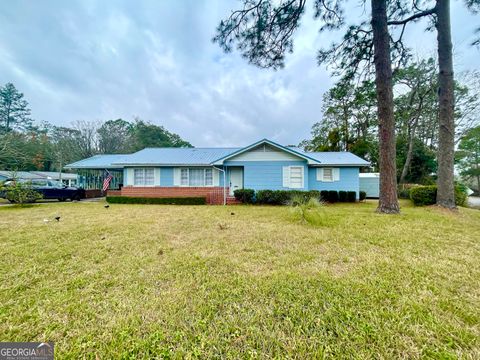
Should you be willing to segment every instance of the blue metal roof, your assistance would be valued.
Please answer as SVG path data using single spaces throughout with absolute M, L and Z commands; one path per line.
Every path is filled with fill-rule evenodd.
M 369 162 L 363 159 L 352 153 L 348 152 L 302 152 L 309 156 L 316 159 L 320 162 L 320 165 L 332 165 L 355 166 L 369 166 L 370 164 Z
M 305 152 L 298 148 L 281 146 L 266 139 L 265 139 L 243 148 L 147 148 L 132 154 L 104 155 L 98 155 L 67 165 L 66 168 L 82 168 L 87 169 L 104 168 L 108 169 L 115 168 L 122 168 L 126 166 L 153 166 L 157 165 L 170 166 L 180 165 L 199 166 L 208 166 L 215 163 L 222 164 L 223 160 L 249 149 L 263 142 L 268 143 L 293 154 L 296 154 L 302 158 L 309 160 L 309 164 L 320 166 L 338 165 L 339 166 L 368 166 L 369 162 L 349 152 Z
M 96 155 L 89 158 L 85 159 L 66 165 L 65 168 L 80 169 L 103 169 L 122 168 L 123 166 L 116 165 L 116 163 L 126 157 L 131 156 L 127 154 L 105 154 L 103 155 Z
M 127 165 L 204 165 L 209 165 L 216 160 L 239 150 L 241 148 L 147 148 L 130 155 L 118 163 L 124 166 Z

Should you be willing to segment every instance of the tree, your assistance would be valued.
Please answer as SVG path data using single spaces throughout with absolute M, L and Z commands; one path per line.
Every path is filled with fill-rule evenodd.
M 392 70 L 390 52 L 390 37 L 387 22 L 387 4 L 386 0 L 372 0 L 372 23 L 374 50 L 375 76 L 378 109 L 379 127 L 379 155 L 380 177 L 380 193 L 377 211 L 384 213 L 399 213 L 399 208 L 397 192 L 396 155 L 395 124 L 393 100 L 393 93 Z
M 126 153 L 130 152 L 132 148 L 132 135 L 133 127 L 131 123 L 122 119 L 115 120 L 109 120 L 102 124 L 97 131 L 99 139 L 98 140 L 99 152 L 109 154 Z
M 136 119 L 132 129 L 132 143 L 135 151 L 137 151 L 147 147 L 193 147 L 190 143 L 184 140 L 178 135 L 170 132 L 163 127 L 152 124 L 139 119 Z
M 408 8 L 405 3 L 400 2 L 400 6 L 403 10 L 400 15 L 405 17 L 401 19 L 394 19 L 388 22 L 389 25 L 402 26 L 402 35 L 405 28 L 408 23 L 416 21 L 424 17 L 431 17 L 437 31 L 437 45 L 439 69 L 438 78 L 438 93 L 439 101 L 438 120 L 439 118 L 438 136 L 439 142 L 437 159 L 439 164 L 437 175 L 438 177 L 437 205 L 451 209 L 455 208 L 454 173 L 454 150 L 455 144 L 454 101 L 454 83 L 450 15 L 450 0 L 436 0 L 432 6 L 432 1 L 427 0 L 420 4 L 416 1 L 413 1 L 412 6 Z M 480 6 L 480 0 L 466 0 L 466 4 L 469 9 L 475 12 L 479 10 Z M 420 5 L 426 6 L 421 10 Z
M 32 121 L 29 117 L 30 113 L 30 109 L 28 107 L 28 102 L 24 99 L 24 95 L 18 91 L 12 83 L 7 83 L 6 85 L 0 88 L 0 132 L 6 133 L 14 129 L 26 129 L 31 125 Z
M 436 124 L 437 120 L 435 114 L 437 105 L 435 88 L 437 87 L 436 76 L 436 67 L 433 58 L 415 63 L 404 68 L 398 69 L 395 75 L 395 84 L 408 90 L 395 99 L 396 107 L 397 133 L 400 138 L 405 139 L 400 143 L 405 143 L 407 147 L 403 164 L 400 165 L 402 169 L 399 179 L 399 183 L 404 183 L 408 174 L 412 160 L 415 145 L 417 141 L 416 131 L 418 127 L 424 124 Z
M 372 16 L 370 24 L 363 22 L 359 25 L 348 27 L 340 44 L 334 44 L 327 50 L 320 50 L 318 58 L 319 63 L 328 63 L 333 64 L 337 62 L 346 79 L 350 79 L 363 72 L 370 73 L 372 63 L 375 63 L 376 77 L 376 87 L 378 102 L 380 145 L 380 162 L 381 190 L 378 211 L 386 213 L 398 213 L 399 209 L 396 192 L 395 138 L 394 129 L 391 58 L 391 49 L 395 58 L 403 59 L 404 48 L 395 41 L 390 49 L 391 38 L 388 31 L 387 20 L 387 0 L 372 0 Z M 283 66 L 286 53 L 293 52 L 292 36 L 298 26 L 305 7 L 306 0 L 294 0 L 275 2 L 268 0 L 244 0 L 242 9 L 233 11 L 229 17 L 218 26 L 214 40 L 227 52 L 231 52 L 235 43 L 245 58 L 251 63 L 260 67 L 277 69 Z M 314 3 L 316 11 L 315 16 L 322 21 L 320 31 L 340 29 L 344 24 L 345 20 L 341 1 L 333 0 L 316 0 Z M 389 10 L 395 12 L 398 6 L 396 1 Z
M 467 133 L 461 140 L 458 147 L 459 149 L 456 155 L 461 176 L 469 180 L 474 180 L 475 182 L 477 192 L 480 192 L 480 126 L 470 129 Z

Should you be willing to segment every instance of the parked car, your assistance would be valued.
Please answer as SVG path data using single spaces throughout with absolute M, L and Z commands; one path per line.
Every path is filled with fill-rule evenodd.
M 4 189 L 0 193 L 0 198 L 5 198 L 10 201 L 8 198 L 8 187 L 13 186 L 16 182 L 20 182 L 41 194 L 43 199 L 58 199 L 59 201 L 72 200 L 80 200 L 85 198 L 85 190 L 77 187 L 69 187 L 63 184 L 62 182 L 48 179 L 33 179 L 29 180 L 17 179 L 7 179 L 3 185 Z

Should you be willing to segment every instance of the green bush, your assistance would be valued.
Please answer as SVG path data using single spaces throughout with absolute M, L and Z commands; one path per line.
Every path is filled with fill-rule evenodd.
M 339 202 L 347 202 L 347 192 L 345 191 L 338 191 L 338 198 Z
M 289 203 L 294 196 L 300 197 L 306 200 L 314 198 L 320 201 L 321 199 L 321 193 L 316 190 L 307 191 L 295 190 L 260 190 L 256 192 L 255 202 L 258 204 L 271 205 L 285 205 Z
M 399 189 L 398 192 L 398 197 L 401 199 L 410 199 L 410 188 L 405 188 L 403 189 Z
M 348 191 L 347 194 L 347 202 L 356 202 L 356 192 L 354 191 Z
M 115 196 L 107 196 L 105 200 L 109 203 L 122 204 L 160 204 L 183 205 L 206 205 L 206 197 L 183 197 L 157 198 L 137 197 Z
M 32 203 L 38 200 L 43 198 L 43 195 L 37 191 L 31 188 L 31 183 L 23 183 L 16 180 L 14 183 L 7 186 L 3 185 L 1 190 L 5 194 L 5 198 L 12 203 L 16 203 L 22 205 L 28 203 Z
M 467 204 L 467 200 L 468 196 L 467 193 L 467 187 L 463 184 L 457 184 L 455 187 L 455 199 L 456 205 L 461 206 L 466 206 Z
M 242 202 L 243 203 L 250 204 L 254 203 L 255 197 L 255 191 L 252 189 L 239 189 L 234 191 L 234 195 L 237 200 Z
M 437 185 L 429 185 L 427 186 L 417 186 L 410 189 L 410 198 L 416 206 L 432 205 L 436 203 L 437 189 Z M 460 185 L 455 185 L 455 201 L 456 205 L 461 206 L 465 206 L 467 198 L 466 189 Z
M 331 203 L 335 203 L 338 202 L 339 198 L 338 191 L 332 190 L 330 190 L 329 192 L 328 190 L 327 201 Z
M 327 190 L 323 190 L 321 191 L 320 192 L 320 196 L 322 201 L 328 201 L 328 192 Z
M 368 194 L 364 191 L 360 191 L 359 194 L 359 200 L 362 201 L 366 199 L 367 195 Z
M 417 186 L 410 189 L 410 199 L 413 201 L 414 205 L 419 206 L 432 205 L 436 203 L 436 199 L 437 187 L 436 185 L 430 185 L 426 186 Z

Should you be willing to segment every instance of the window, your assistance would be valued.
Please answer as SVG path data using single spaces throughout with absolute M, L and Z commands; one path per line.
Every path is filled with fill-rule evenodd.
M 317 168 L 317 175 L 316 177 L 317 181 L 326 182 L 331 182 L 340 181 L 340 169 L 338 168 Z
M 200 187 L 209 186 L 213 186 L 213 169 L 209 168 L 182 168 L 180 171 L 180 186 Z
M 213 170 L 211 169 L 205 169 L 205 185 L 208 186 L 212 186 L 213 184 Z
M 153 186 L 155 182 L 154 168 L 147 168 L 143 169 L 141 168 L 139 169 L 134 169 L 134 185 L 137 186 Z
M 324 168 L 323 171 L 323 181 L 333 182 L 333 169 L 331 168 Z
M 204 169 L 189 169 L 189 186 L 195 187 L 200 186 L 204 186 L 205 181 L 204 180 Z
M 184 186 L 188 186 L 189 182 L 189 169 L 181 169 L 181 185 Z
M 291 166 L 290 169 L 290 188 L 303 188 L 303 167 L 301 166 Z

